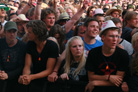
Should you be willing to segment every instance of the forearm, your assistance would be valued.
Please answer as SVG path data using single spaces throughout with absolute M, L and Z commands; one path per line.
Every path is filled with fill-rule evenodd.
M 35 18 L 36 20 L 40 20 L 41 18 L 41 6 L 42 2 L 37 2 L 37 4 L 35 10 Z
M 109 81 L 99 80 L 95 80 L 93 81 L 92 81 L 94 86 L 116 86 L 114 84 Z
M 29 9 L 31 6 L 30 4 L 26 4 L 22 10 L 20 14 L 26 14 Z
M 83 13 L 84 13 L 84 9 L 82 8 L 69 20 L 65 25 L 65 32 L 66 34 L 70 31 L 73 26 L 80 18 Z
M 30 77 L 31 75 L 31 80 L 38 79 L 46 77 L 53 72 L 51 71 L 53 70 L 46 70 L 44 71 L 43 71 L 39 73 L 35 74 L 31 74 Z
M 89 77 L 90 82 L 91 81 L 95 80 L 106 81 L 108 80 L 109 75 L 91 75 L 93 76 Z
M 31 70 L 27 67 L 24 67 L 23 71 L 23 75 L 27 75 L 31 74 Z

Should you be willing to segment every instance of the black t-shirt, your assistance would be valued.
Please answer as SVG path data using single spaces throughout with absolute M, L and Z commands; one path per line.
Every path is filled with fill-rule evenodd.
M 116 49 L 112 56 L 107 57 L 102 54 L 102 47 L 98 47 L 93 49 L 89 52 L 88 57 L 86 63 L 86 70 L 93 72 L 97 75 L 107 75 L 112 74 L 110 75 L 115 75 L 117 71 L 124 71 L 124 73 L 127 69 L 129 61 L 129 57 L 127 52 L 124 50 L 120 48 L 116 47 Z M 94 92 L 105 92 L 102 90 L 106 90 L 106 92 L 117 92 L 118 88 L 119 87 L 100 87 L 100 90 L 99 87 L 95 87 L 98 89 L 96 91 L 96 88 Z M 115 91 L 112 90 L 115 89 Z
M 35 74 L 41 72 L 41 71 L 46 70 L 46 66 L 48 58 L 57 58 L 59 54 L 58 53 L 58 47 L 56 43 L 50 40 L 47 40 L 47 41 L 41 53 L 38 53 L 36 45 L 34 42 L 30 41 L 27 43 L 27 53 L 31 55 L 32 59 L 33 66 L 32 71 L 33 69 L 33 74 Z
M 19 79 L 16 77 L 20 77 L 19 76 L 22 72 L 24 65 L 25 58 L 26 48 L 26 44 L 21 41 L 17 40 L 19 41 L 12 47 L 9 47 L 6 41 L 6 39 L 0 39 L 0 70 L 4 70 L 8 75 L 8 79 Z

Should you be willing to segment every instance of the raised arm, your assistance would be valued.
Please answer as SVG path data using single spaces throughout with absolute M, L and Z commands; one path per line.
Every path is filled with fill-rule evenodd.
M 35 10 L 35 18 L 36 20 L 40 20 L 41 18 L 41 5 L 43 1 L 41 0 L 37 0 L 37 2 Z
M 28 2 L 24 7 L 20 13 L 21 14 L 26 14 L 28 10 L 32 7 L 33 3 L 37 1 L 35 0 L 29 0 Z
M 70 19 L 65 25 L 65 32 L 66 34 L 70 31 L 73 26 L 79 19 L 84 12 L 85 8 L 86 9 L 88 5 L 88 0 L 85 0 L 83 4 L 83 7 Z

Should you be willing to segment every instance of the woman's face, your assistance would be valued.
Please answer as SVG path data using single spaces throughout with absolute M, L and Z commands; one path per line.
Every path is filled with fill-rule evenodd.
M 76 58 L 82 56 L 83 52 L 84 52 L 84 48 L 82 44 L 82 41 L 78 39 L 76 39 L 72 41 L 71 45 L 70 50 L 74 58 Z

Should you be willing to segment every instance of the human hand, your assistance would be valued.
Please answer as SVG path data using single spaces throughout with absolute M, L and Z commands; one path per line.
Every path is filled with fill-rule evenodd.
M 94 88 L 94 86 L 93 81 L 92 81 L 88 83 L 85 88 L 85 92 L 92 92 Z
M 8 79 L 8 75 L 9 74 L 5 73 L 5 71 L 0 71 L 0 78 L 1 80 L 5 80 Z
M 51 73 L 53 74 L 48 75 L 48 81 L 53 82 L 55 82 L 58 78 L 58 76 L 56 72 Z
M 60 75 L 60 78 L 63 80 L 69 80 L 68 74 L 67 73 L 63 73 L 65 74 Z
M 32 6 L 36 1 L 37 0 L 29 0 L 28 3 L 28 4 Z M 38 0 L 38 1 L 39 1 L 40 0 Z
M 84 0 L 83 5 L 83 9 L 87 9 L 89 1 L 90 0 Z
M 123 80 L 121 76 L 117 75 L 110 75 L 109 81 L 116 85 L 118 88 L 119 86 L 122 82 L 122 80 Z
M 121 87 L 123 91 L 124 92 L 129 92 L 129 90 L 128 86 L 126 82 L 123 82 L 121 86 Z
M 22 84 L 26 85 L 30 84 L 31 80 L 32 80 L 31 75 L 23 75 L 22 78 L 23 76 L 22 81 L 23 81 Z

